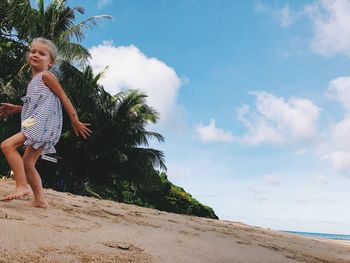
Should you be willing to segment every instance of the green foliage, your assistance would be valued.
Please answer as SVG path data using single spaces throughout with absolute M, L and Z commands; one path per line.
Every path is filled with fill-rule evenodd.
M 37 8 L 34 8 L 31 4 L 29 0 L 9 0 L 6 9 L 6 13 L 7 21 L 11 21 L 12 25 L 16 28 L 17 37 L 29 43 L 36 37 L 42 37 L 47 38 L 55 42 L 58 47 L 63 60 L 71 62 L 75 61 L 81 64 L 85 64 L 90 55 L 86 48 L 79 44 L 84 39 L 85 35 L 84 30 L 93 26 L 101 19 L 111 19 L 111 17 L 106 15 L 100 16 L 93 16 L 77 24 L 74 23 L 76 17 L 76 13 L 84 14 L 85 11 L 83 7 L 74 7 L 72 8 L 67 5 L 65 0 L 52 0 L 46 8 L 45 5 L 44 0 L 37 0 Z
M 153 184 L 151 188 L 144 185 L 140 185 L 137 190 L 135 185 L 134 185 L 127 180 L 121 180 L 115 185 L 107 185 L 89 184 L 89 188 L 95 193 L 96 193 L 104 199 L 108 199 L 126 203 L 138 205 L 174 213 L 185 214 L 215 219 L 219 219 L 212 208 L 203 205 L 194 198 L 182 188 L 174 185 L 167 179 L 167 176 L 164 172 L 150 171 L 151 175 L 146 176 L 154 178 L 152 179 Z M 88 196 L 94 196 L 84 190 L 79 193 Z

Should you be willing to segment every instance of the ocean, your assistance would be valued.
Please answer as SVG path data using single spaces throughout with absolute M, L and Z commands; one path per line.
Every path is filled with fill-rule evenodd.
M 350 235 L 336 234 L 318 233 L 307 232 L 289 231 L 281 231 L 284 232 L 299 235 L 303 236 L 312 237 L 329 239 L 336 240 L 345 240 L 350 241 Z

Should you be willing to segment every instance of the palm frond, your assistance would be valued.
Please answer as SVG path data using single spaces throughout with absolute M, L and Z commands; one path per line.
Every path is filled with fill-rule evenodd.
M 31 74 L 30 71 L 29 66 L 25 63 L 19 70 L 15 76 L 4 86 L 3 91 L 7 96 L 14 100 L 17 99 L 17 100 L 21 97 L 25 95 L 26 89 L 26 87 L 30 79 Z
M 66 30 L 60 35 L 60 39 L 71 39 L 71 37 L 74 37 L 79 44 L 85 37 L 84 30 L 87 29 L 92 29 L 93 26 L 97 25 L 97 21 L 100 19 L 111 19 L 111 16 L 107 15 L 98 15 L 100 16 L 95 16 L 91 17 L 86 20 L 83 21 L 78 24 L 72 26 Z
M 163 170 L 167 171 L 167 168 L 165 164 L 164 153 L 161 151 L 154 149 L 150 148 L 146 148 L 134 147 L 135 148 L 130 148 L 126 153 L 128 157 L 128 161 L 136 162 L 135 163 L 135 165 L 142 171 L 144 167 L 149 167 L 150 163 L 153 167 L 158 167 Z
M 62 59 L 67 61 L 71 63 L 71 62 L 76 61 L 82 66 L 87 63 L 87 61 L 91 56 L 87 48 L 86 48 L 79 44 L 71 42 L 63 41 L 59 41 L 61 42 L 57 42 L 57 46 L 62 57 Z
M 37 3 L 39 12 L 41 15 L 45 13 L 44 2 L 44 0 L 37 0 Z

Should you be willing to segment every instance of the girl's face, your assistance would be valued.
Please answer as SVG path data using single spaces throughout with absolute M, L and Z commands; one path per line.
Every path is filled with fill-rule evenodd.
M 42 71 L 47 70 L 51 67 L 53 63 L 52 59 L 50 55 L 49 48 L 46 44 L 39 42 L 35 42 L 31 45 L 28 57 L 28 62 L 31 68 L 35 69 L 37 71 Z

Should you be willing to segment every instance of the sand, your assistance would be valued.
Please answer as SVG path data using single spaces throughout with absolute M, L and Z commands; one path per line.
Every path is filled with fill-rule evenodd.
M 197 217 L 175 214 L 111 201 L 73 195 L 68 193 L 61 193 L 45 188 L 50 207 L 49 209 L 41 209 L 25 206 L 31 196 L 8 202 L 0 202 L 0 263 L 17 262 L 124 262 L 189 262 L 193 263 L 214 262 L 224 262 L 237 263 L 246 262 L 273 263 L 312 262 L 333 263 L 350 262 L 350 245 L 346 242 L 338 242 L 308 238 L 246 225 L 238 222 L 206 219 Z M 0 197 L 7 194 L 13 189 L 13 180 L 0 180 Z

